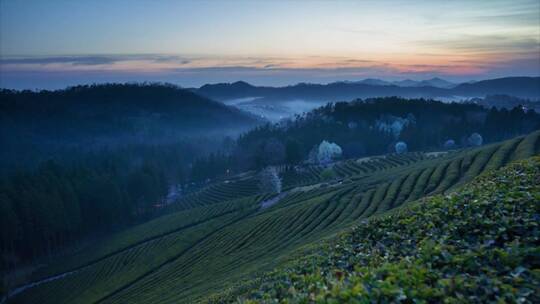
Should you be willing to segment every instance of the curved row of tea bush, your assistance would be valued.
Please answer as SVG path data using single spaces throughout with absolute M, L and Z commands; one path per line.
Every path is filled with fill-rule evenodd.
M 196 192 L 185 195 L 172 204 L 168 206 L 164 210 L 160 211 L 164 214 L 197 207 L 205 205 L 213 204 L 234 199 L 259 194 L 258 182 L 256 178 L 251 176 L 244 179 L 232 179 L 211 184 Z
M 90 244 L 78 252 L 69 256 L 63 258 L 59 261 L 37 271 L 33 276 L 33 280 L 37 280 L 81 268 L 122 252 L 144 244 L 167 236 L 175 233 L 183 233 L 189 228 L 199 225 L 204 225 L 213 220 L 217 219 L 222 220 L 223 216 L 241 211 L 252 210 L 257 210 L 259 206 L 259 202 L 264 199 L 267 195 L 256 195 L 245 198 L 228 201 L 211 205 L 194 208 L 162 216 L 141 225 L 125 230 L 95 244 Z
M 294 261 L 253 281 L 244 283 L 226 293 L 211 298 L 211 302 L 266 303 L 375 303 L 538 303 L 540 299 L 539 255 L 540 251 L 540 226 L 538 220 L 540 212 L 540 157 L 535 157 L 482 176 L 458 191 L 446 196 L 434 196 L 384 215 L 362 222 L 351 230 L 324 244 L 310 249 L 310 255 Z
M 210 292 L 218 292 L 238 281 L 254 276 L 278 266 L 297 249 L 320 241 L 357 223 L 362 220 L 401 206 L 426 195 L 445 191 L 465 182 L 489 168 L 504 164 L 511 160 L 538 153 L 540 132 L 536 132 L 525 137 L 466 151 L 452 153 L 443 157 L 422 159 L 398 165 L 398 160 L 393 160 L 394 165 L 386 168 L 326 182 L 319 181 L 309 186 L 291 188 L 279 202 L 269 208 L 261 209 L 260 202 L 268 196 L 250 196 L 244 199 L 208 204 L 159 218 L 152 225 L 143 224 L 124 236 L 120 234 L 105 242 L 107 250 L 89 248 L 87 255 L 94 258 L 102 257 L 87 265 L 79 272 L 27 290 L 11 299 L 8 303 L 96 303 L 162 303 L 193 302 L 201 300 Z M 183 227 L 181 221 L 189 222 L 197 217 L 197 211 L 208 221 L 183 229 L 172 229 L 166 227 Z M 147 232 L 152 236 L 148 241 L 137 243 L 136 231 L 144 235 L 147 230 L 161 233 Z M 124 245 L 115 248 L 115 243 Z

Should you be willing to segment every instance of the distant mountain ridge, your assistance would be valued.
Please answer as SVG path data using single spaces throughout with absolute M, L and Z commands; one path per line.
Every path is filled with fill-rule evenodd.
M 480 81 L 455 85 L 442 79 L 438 78 L 418 82 L 407 80 L 391 83 L 376 79 L 368 79 L 358 82 L 337 82 L 326 84 L 312 84 L 300 83 L 292 86 L 278 87 L 255 86 L 242 81 L 231 83 L 208 84 L 192 91 L 204 96 L 220 101 L 248 97 L 260 97 L 265 99 L 278 101 L 285 100 L 301 99 L 315 101 L 327 101 L 348 100 L 358 98 L 397 96 L 409 98 L 463 97 L 483 97 L 487 95 L 503 94 L 523 98 L 540 99 L 540 77 L 507 77 Z
M 420 84 L 420 86 L 430 86 L 442 88 L 452 88 L 456 86 L 457 85 L 453 83 L 437 77 L 430 79 L 421 81 Z
M 360 83 L 370 85 L 388 86 L 395 85 L 401 87 L 424 87 L 424 86 L 440 88 L 453 88 L 458 84 L 453 83 L 437 77 L 430 79 L 426 80 L 418 81 L 407 79 L 399 81 L 386 81 L 374 78 L 368 78 L 355 83 Z

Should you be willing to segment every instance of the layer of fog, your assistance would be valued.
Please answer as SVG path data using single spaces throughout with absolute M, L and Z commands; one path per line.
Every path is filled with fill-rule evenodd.
M 242 110 L 253 114 L 257 116 L 273 122 L 276 122 L 282 119 L 293 117 L 296 114 L 301 114 L 312 110 L 326 104 L 326 102 L 314 101 L 307 101 L 302 99 L 284 100 L 280 101 L 270 100 L 260 97 L 248 97 L 244 98 L 234 99 L 222 101 L 227 105 L 236 107 Z
M 480 96 L 476 97 L 464 96 L 437 96 L 439 97 L 434 97 L 433 99 L 446 103 L 450 103 L 454 102 L 458 103 L 462 102 L 467 101 L 474 98 L 480 98 Z
M 273 122 L 277 122 L 283 119 L 294 117 L 294 115 L 308 112 L 323 105 L 327 104 L 327 101 L 320 101 L 301 99 L 300 98 L 287 100 L 277 100 L 269 98 L 252 96 L 221 101 L 226 105 L 235 107 L 246 112 L 248 112 L 256 116 Z M 446 103 L 456 102 L 457 103 L 466 102 L 473 97 L 457 96 L 439 96 L 431 98 Z

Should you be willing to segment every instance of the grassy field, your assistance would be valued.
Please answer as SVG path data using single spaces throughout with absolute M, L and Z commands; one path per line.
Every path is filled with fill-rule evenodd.
M 292 252 L 318 242 L 350 227 L 371 216 L 382 214 L 428 195 L 446 192 L 466 183 L 487 170 L 496 169 L 512 161 L 536 155 L 540 149 L 540 131 L 526 136 L 477 148 L 441 154 L 437 156 L 421 153 L 391 155 L 344 161 L 334 164 L 335 180 L 323 181 L 320 175 L 323 168 L 316 166 L 286 167 L 280 168 L 286 194 L 280 202 L 266 209 L 260 209 L 261 202 L 272 196 L 258 193 L 256 175 L 251 173 L 215 183 L 182 198 L 160 217 L 107 238 L 73 255 L 46 266 L 34 274 L 33 281 L 70 271 L 75 273 L 28 289 L 9 299 L 9 303 L 188 303 L 205 300 L 208 295 L 235 286 L 238 282 L 255 278 L 289 260 Z

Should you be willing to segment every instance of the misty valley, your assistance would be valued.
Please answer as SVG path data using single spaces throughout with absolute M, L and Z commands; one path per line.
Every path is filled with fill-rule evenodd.
M 298 101 L 312 93 L 305 90 L 290 95 L 288 100 L 274 101 L 269 97 L 249 98 L 253 86 L 218 85 L 227 89 L 221 98 L 202 89 L 186 89 L 166 84 L 114 84 L 79 86 L 56 91 L 1 91 L 3 143 L 2 158 L 2 267 L 4 274 L 4 302 L 24 303 L 45 299 L 52 302 L 152 302 L 151 298 L 164 296 L 159 284 L 178 284 L 177 291 L 170 295 L 174 301 L 225 301 L 226 297 L 249 296 L 249 282 L 237 285 L 225 277 L 247 278 L 280 265 L 288 265 L 288 255 L 304 251 L 304 246 L 329 237 L 364 218 L 378 218 L 389 211 L 400 210 L 419 198 L 460 189 L 483 173 L 537 154 L 540 149 L 540 114 L 520 103 L 535 105 L 540 95 L 540 78 L 508 78 L 485 81 L 495 83 L 493 88 L 483 86 L 460 102 L 439 101 L 427 97 L 369 97 L 343 101 L 339 95 L 335 101 Z M 518 97 L 512 97 L 496 83 L 539 83 L 518 93 Z
M 540 303 L 540 4 L 539 0 L 445 1 L 349 1 L 179 0 L 37 1 L 0 0 L 0 304 L 166 304 L 181 303 L 236 304 Z

